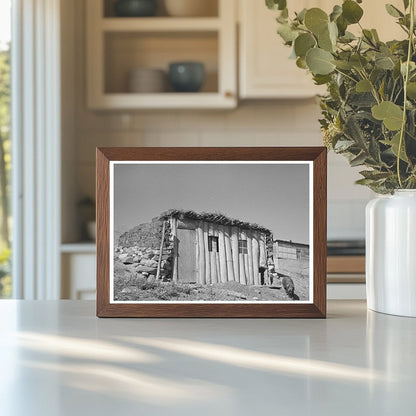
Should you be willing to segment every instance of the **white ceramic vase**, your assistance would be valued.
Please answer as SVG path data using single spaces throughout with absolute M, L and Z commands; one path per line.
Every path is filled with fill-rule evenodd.
M 366 274 L 367 304 L 369 309 L 384 313 L 412 317 L 416 317 L 416 190 L 397 190 L 393 196 L 381 196 L 369 202 L 366 209 Z

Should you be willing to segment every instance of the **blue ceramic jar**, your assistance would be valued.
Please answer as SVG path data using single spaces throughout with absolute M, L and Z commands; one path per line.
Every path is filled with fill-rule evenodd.
M 155 16 L 157 12 L 157 4 L 156 0 L 119 0 L 115 3 L 114 8 L 116 16 L 123 17 L 146 17 Z
M 196 92 L 200 90 L 204 82 L 205 78 L 205 68 L 203 63 L 197 62 L 183 61 L 185 62 L 174 62 L 169 65 L 169 79 L 174 90 L 178 92 Z

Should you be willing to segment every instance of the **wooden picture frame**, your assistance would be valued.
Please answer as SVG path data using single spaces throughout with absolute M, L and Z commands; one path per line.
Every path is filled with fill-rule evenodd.
M 233 318 L 326 318 L 326 221 L 327 205 L 327 150 L 323 147 L 263 147 L 217 148 L 97 148 L 97 165 L 96 188 L 97 210 L 97 317 L 158 317 Z M 200 164 L 220 166 L 230 166 L 237 165 L 242 169 L 254 164 L 260 169 L 264 166 L 308 165 L 309 213 L 309 242 L 312 254 L 309 263 L 310 278 L 309 297 L 306 301 L 226 301 L 136 302 L 115 300 L 114 283 L 110 288 L 110 281 L 114 280 L 110 273 L 114 266 L 114 236 L 110 231 L 114 218 L 114 166 L 128 164 L 140 166 L 163 164 L 173 168 L 177 165 L 188 164 L 197 168 Z M 249 263 L 250 268 L 246 270 L 248 282 L 252 270 L 254 270 L 254 279 L 262 279 L 260 285 L 264 285 L 264 275 L 268 275 L 268 284 L 273 285 L 272 279 L 286 279 L 273 268 L 272 253 L 280 253 L 280 247 L 289 241 L 277 240 L 272 236 L 267 236 L 267 266 L 257 269 L 256 261 Z M 172 270 L 169 284 L 174 284 L 175 268 L 178 262 L 174 230 L 170 228 L 170 234 L 161 233 L 161 250 L 157 251 L 159 259 L 153 258 L 158 264 L 157 274 L 160 278 L 160 263 L 164 253 L 163 242 L 173 241 L 168 247 L 172 247 L 172 265 L 168 265 Z M 253 237 L 249 242 L 249 252 L 253 246 L 257 255 L 257 237 L 262 241 L 262 229 L 255 224 L 256 228 L 250 232 Z M 174 227 L 180 217 L 171 210 L 169 216 L 160 217 L 164 227 Z M 199 227 L 195 235 L 206 239 L 201 241 L 203 245 L 207 238 L 200 229 L 211 217 L 201 217 L 194 213 L 194 218 Z M 208 273 L 200 259 L 197 273 L 203 279 Z M 245 253 L 247 242 L 240 243 L 239 239 L 238 253 Z M 214 236 L 210 241 L 210 250 L 217 250 L 217 241 Z M 245 223 L 241 222 L 241 230 L 247 228 Z M 233 230 L 232 226 L 218 225 Z M 257 280 L 250 280 L 254 287 Z M 241 283 L 241 276 L 236 280 Z M 267 192 L 274 193 L 272 188 Z M 280 198 L 288 198 L 284 194 Z M 255 286 L 263 290 L 263 286 Z M 280 254 L 274 255 L 280 259 Z

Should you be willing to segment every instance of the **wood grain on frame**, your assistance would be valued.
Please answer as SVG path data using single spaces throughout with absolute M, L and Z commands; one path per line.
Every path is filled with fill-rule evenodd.
M 326 195 L 326 164 L 327 152 L 325 147 L 253 147 L 231 148 L 97 148 L 97 175 L 96 179 L 97 205 L 97 317 L 146 317 L 243 318 L 326 318 L 326 214 L 327 210 Z M 281 161 L 313 161 L 313 205 L 314 209 L 313 228 L 313 268 L 314 272 L 313 303 L 209 303 L 152 303 L 140 304 L 110 303 L 110 236 L 110 205 L 110 161 Z

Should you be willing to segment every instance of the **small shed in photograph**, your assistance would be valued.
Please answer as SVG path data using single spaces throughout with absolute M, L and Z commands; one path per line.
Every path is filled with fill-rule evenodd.
M 309 260 L 309 245 L 285 240 L 274 240 L 274 256 L 275 260 L 281 259 L 298 260 Z
M 220 214 L 198 213 L 193 211 L 171 210 L 162 214 L 160 218 L 164 223 L 164 233 L 168 232 L 170 236 L 169 240 L 173 242 L 172 259 L 172 280 L 178 282 L 184 282 L 206 284 L 222 283 L 234 281 L 247 285 L 253 285 L 270 284 L 269 275 L 274 272 L 273 251 L 273 237 L 271 231 L 259 225 L 232 219 Z

